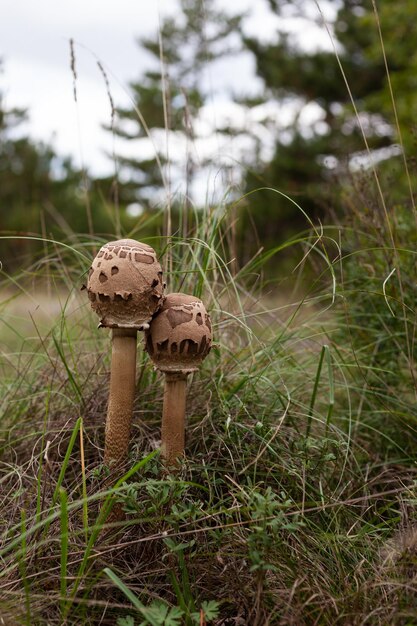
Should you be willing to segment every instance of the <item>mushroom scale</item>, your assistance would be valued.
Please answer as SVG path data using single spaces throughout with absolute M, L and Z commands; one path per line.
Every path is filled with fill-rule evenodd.
M 144 329 L 161 305 L 164 287 L 162 279 L 162 269 L 157 259 L 155 251 L 149 246 L 131 239 L 123 239 L 106 243 L 99 251 L 95 258 L 89 271 L 87 290 L 92 307 L 99 317 L 102 326 L 116 328 Z
M 186 374 L 196 370 L 210 351 L 212 338 L 210 318 L 201 300 L 195 297 L 179 293 L 175 293 L 167 295 L 162 306 L 151 322 L 150 327 L 145 333 L 146 343 L 146 349 L 157 368 L 164 372 L 180 372 Z

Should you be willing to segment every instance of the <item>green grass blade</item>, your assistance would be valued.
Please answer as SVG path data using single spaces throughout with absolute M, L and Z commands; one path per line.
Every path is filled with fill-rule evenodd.
M 68 365 L 62 346 L 58 341 L 54 333 L 53 332 L 52 337 L 55 347 L 62 362 L 67 373 L 68 379 L 71 385 L 71 386 L 77 397 L 79 402 L 83 405 L 84 404 L 84 400 L 82 392 L 78 385 L 70 368 Z
M 36 523 L 39 523 L 41 519 L 42 495 L 43 456 L 44 454 L 45 440 L 45 436 L 47 425 L 48 418 L 49 414 L 50 398 L 51 394 L 51 386 L 49 386 L 46 398 L 44 419 L 42 436 L 41 443 L 41 448 L 38 461 L 39 465 L 37 477 L 37 488 L 36 511 Z
M 68 554 L 68 504 L 66 491 L 61 487 L 59 492 L 60 498 L 60 543 L 61 547 L 60 570 L 60 594 L 61 614 L 65 615 L 67 599 L 67 576 Z
M 80 442 L 81 472 L 82 478 L 82 509 L 83 525 L 86 544 L 88 540 L 88 530 L 89 526 L 88 515 L 88 507 L 87 490 L 84 453 L 83 420 L 84 419 L 80 418 L 80 428 L 79 432 Z
M 123 593 L 137 610 L 141 611 L 146 608 L 145 606 L 137 597 L 110 568 L 104 568 L 103 571 L 110 579 Z M 156 623 L 155 626 L 159 626 Z
M 58 479 L 57 483 L 52 500 L 52 507 L 55 505 L 59 498 L 60 491 L 74 446 L 80 429 L 82 419 L 83 418 L 79 417 L 76 422 L 73 429 L 67 449 L 61 468 Z
M 80 427 L 82 418 L 80 416 L 76 422 L 72 432 L 65 456 L 62 464 L 58 478 L 56 487 L 52 498 L 51 509 L 53 508 L 60 497 L 60 490 L 62 486 L 65 475 L 69 462 L 77 437 Z M 45 524 L 44 535 L 46 534 L 49 528 L 50 521 Z
M 17 556 L 20 576 L 23 584 L 25 599 L 25 604 L 26 618 L 25 622 L 27 626 L 31 626 L 31 603 L 30 599 L 31 595 L 30 583 L 27 577 L 27 570 L 26 566 L 27 560 L 27 538 L 26 513 L 23 508 L 21 511 L 21 549 Z
M 323 346 L 320 355 L 314 383 L 307 419 L 306 438 L 310 435 L 312 419 L 317 394 L 320 377 L 324 358 L 326 346 Z
M 185 616 L 189 614 L 189 608 L 183 594 L 177 577 L 174 571 L 171 569 L 170 574 L 171 584 L 174 590 L 178 605 L 184 612 Z
M 328 410 L 326 420 L 326 435 L 327 437 L 329 427 L 331 420 L 332 415 L 335 401 L 334 376 L 333 372 L 332 359 L 330 349 L 328 345 L 324 345 L 325 352 L 326 362 L 328 370 L 329 386 L 329 397 Z

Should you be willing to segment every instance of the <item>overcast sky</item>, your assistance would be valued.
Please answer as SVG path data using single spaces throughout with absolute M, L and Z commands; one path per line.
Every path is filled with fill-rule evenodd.
M 104 82 L 96 63 L 98 58 L 106 69 L 111 85 L 111 90 L 116 106 L 129 103 L 129 81 L 137 79 L 149 60 L 134 41 L 139 37 L 157 35 L 159 19 L 175 8 L 175 0 L 118 0 L 117 4 L 103 0 L 10 0 L 0 0 L 3 15 L 0 25 L 0 56 L 3 60 L 3 74 L 0 78 L 0 86 L 6 94 L 6 105 L 28 107 L 30 115 L 29 131 L 33 137 L 51 141 L 60 154 L 72 154 L 77 165 L 87 166 L 94 173 L 106 173 L 112 171 L 112 165 L 104 153 L 113 151 L 111 135 L 102 131 L 100 125 L 110 120 L 110 110 Z M 255 77 L 253 60 L 248 52 L 236 60 L 223 64 L 220 71 L 210 77 L 215 92 L 232 90 L 243 93 L 262 85 Z M 246 31 L 266 38 L 273 38 L 278 20 L 267 13 L 266 0 L 219 0 L 218 4 L 232 13 L 249 10 L 250 16 L 246 22 Z M 73 79 L 70 69 L 69 38 L 76 42 L 77 85 L 78 105 L 73 101 Z M 312 45 L 328 45 L 324 31 L 318 32 L 311 30 L 305 43 Z M 221 115 L 227 104 L 220 99 L 213 105 L 218 108 L 212 115 Z

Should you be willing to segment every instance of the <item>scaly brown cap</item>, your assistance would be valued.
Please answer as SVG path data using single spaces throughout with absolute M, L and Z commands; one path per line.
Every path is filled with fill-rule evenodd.
M 196 370 L 210 351 L 212 338 L 210 318 L 201 300 L 196 297 L 174 292 L 166 297 L 161 308 L 152 321 L 149 328 L 146 332 L 146 349 L 157 368 L 165 372 L 175 372 L 188 373 Z
M 156 257 L 155 251 L 149 246 L 131 239 L 123 239 L 107 243 L 102 247 L 95 258 L 89 271 L 87 290 L 92 307 L 99 317 L 101 326 L 113 328 L 125 328 L 141 330 L 147 327 L 153 315 L 161 306 L 164 287 L 162 280 L 162 269 Z

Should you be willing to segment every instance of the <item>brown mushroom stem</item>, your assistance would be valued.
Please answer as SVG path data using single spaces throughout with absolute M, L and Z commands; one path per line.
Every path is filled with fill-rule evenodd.
M 161 454 L 167 466 L 173 466 L 177 462 L 178 458 L 184 455 L 185 439 L 185 417 L 187 374 L 180 372 L 170 372 L 165 374 L 164 399 L 163 407 L 161 440 Z
M 105 432 L 105 443 L 104 464 L 111 466 L 123 464 L 127 459 L 130 436 L 135 390 L 137 331 L 133 329 L 112 329 L 112 347 L 111 370 L 109 399 Z

